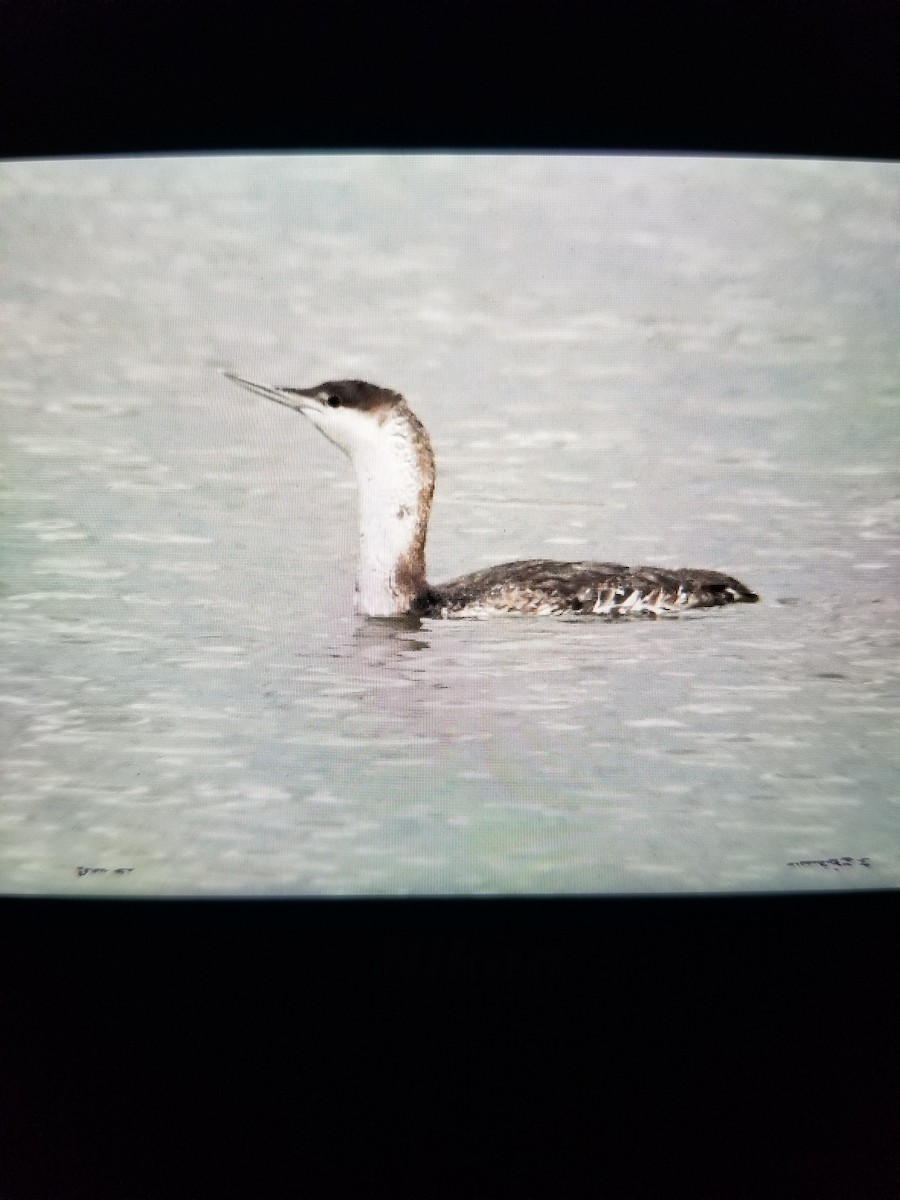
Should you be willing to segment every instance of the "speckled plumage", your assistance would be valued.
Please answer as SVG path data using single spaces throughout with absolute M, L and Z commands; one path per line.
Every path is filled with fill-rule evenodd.
M 452 618 L 510 613 L 545 615 L 569 613 L 613 617 L 660 614 L 759 600 L 757 595 L 730 576 L 711 570 L 634 567 L 591 561 L 565 562 L 539 559 L 505 563 L 435 585 L 426 582 L 425 543 L 435 481 L 434 455 L 426 430 L 400 394 L 362 381 L 330 381 L 312 388 L 272 387 L 229 376 L 241 385 L 303 413 L 354 461 L 360 490 L 360 556 L 356 606 L 368 616 L 397 616 L 410 613 L 425 617 Z
M 568 613 L 611 616 L 650 615 L 679 612 L 695 607 L 715 607 L 736 602 L 753 602 L 759 598 L 737 580 L 715 571 L 626 566 L 592 561 L 562 562 L 550 560 L 526 560 L 499 565 L 429 588 L 417 599 L 414 610 L 424 615 L 450 618 L 462 615 L 488 615 L 492 612 L 517 612 L 536 615 Z

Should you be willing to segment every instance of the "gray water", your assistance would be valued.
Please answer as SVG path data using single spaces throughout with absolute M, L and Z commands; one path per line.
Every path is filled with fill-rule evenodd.
M 7 892 L 99 894 L 598 893 L 880 887 L 900 884 L 898 777 L 900 313 L 897 165 L 807 162 L 530 158 L 213 158 L 0 165 L 0 385 L 5 486 L 2 502 L 0 887 Z M 403 391 L 433 435 L 439 480 L 428 551 L 434 580 L 516 557 L 588 558 L 727 569 L 762 594 L 762 604 L 663 620 L 516 619 L 406 625 L 354 615 L 355 490 L 349 463 L 299 416 L 236 389 L 221 370 L 295 386 L 359 376 Z

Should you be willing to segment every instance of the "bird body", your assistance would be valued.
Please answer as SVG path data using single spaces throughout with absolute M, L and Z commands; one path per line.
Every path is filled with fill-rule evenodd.
M 473 572 L 442 584 L 431 585 L 426 578 L 425 545 L 435 482 L 435 457 L 425 428 L 400 394 L 362 381 L 332 381 L 311 388 L 271 387 L 228 374 L 238 384 L 303 414 L 329 439 L 349 456 L 356 471 L 359 493 L 359 554 L 356 595 L 357 610 L 367 616 L 394 617 L 406 614 L 445 618 L 512 613 L 543 615 L 566 613 L 609 616 L 652 615 L 758 600 L 758 596 L 734 578 L 715 571 L 626 566 L 593 561 L 563 562 L 541 559 L 512 562 Z

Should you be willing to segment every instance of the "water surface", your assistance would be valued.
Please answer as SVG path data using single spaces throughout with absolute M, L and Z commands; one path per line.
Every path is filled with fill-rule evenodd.
M 491 158 L 252 158 L 16 163 L 0 166 L 3 506 L 2 510 L 0 887 L 7 892 L 102 894 L 311 894 L 714 891 L 891 886 L 900 883 L 898 787 L 900 327 L 897 166 L 865 163 Z M 349 463 L 299 416 L 236 389 L 219 370 L 295 385 L 359 376 L 403 391 L 433 434 L 439 483 L 428 553 L 435 580 L 516 557 L 588 558 L 726 569 L 761 593 L 762 604 L 668 620 L 515 619 L 411 625 L 360 619 L 352 612 L 356 495 Z

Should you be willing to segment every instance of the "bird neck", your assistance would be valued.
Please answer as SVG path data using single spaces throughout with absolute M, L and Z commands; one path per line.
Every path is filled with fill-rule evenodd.
M 426 585 L 425 544 L 434 484 L 434 462 L 430 444 L 424 430 L 410 413 L 392 417 L 380 427 L 378 439 L 355 456 L 354 463 L 358 480 L 360 535 L 356 601 L 358 611 L 367 616 L 392 617 L 408 612 Z

